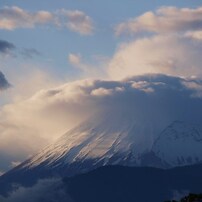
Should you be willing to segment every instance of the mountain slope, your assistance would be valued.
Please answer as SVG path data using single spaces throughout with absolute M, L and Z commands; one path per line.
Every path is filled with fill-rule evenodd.
M 176 121 L 171 124 L 161 133 L 159 137 L 154 143 L 152 150 L 158 158 L 159 158 L 167 164 L 171 166 L 171 167 L 175 166 L 179 166 L 195 164 L 201 162 L 202 162 L 202 129 L 199 125 L 195 124 L 186 123 L 181 121 Z
M 116 116 L 107 114 L 102 114 L 102 116 L 97 116 L 79 125 L 65 134 L 54 143 L 50 145 L 31 158 L 5 174 L 0 179 L 0 184 L 8 184 L 15 183 L 19 183 L 26 186 L 35 183 L 37 179 L 55 176 L 71 176 L 80 173 L 86 172 L 101 166 L 108 165 L 118 165 L 137 166 L 141 166 L 141 154 L 148 152 L 151 148 L 151 140 L 147 136 L 154 136 L 154 132 L 155 130 L 150 123 L 144 125 L 135 120 L 134 119 L 131 113 L 123 114 L 124 113 L 118 114 L 117 112 Z
M 168 168 L 177 166 L 190 165 L 198 163 L 202 161 L 202 143 L 201 141 L 202 133 L 199 125 L 176 121 L 166 127 L 156 140 L 153 145 L 149 145 L 151 141 L 146 140 L 145 134 L 150 136 L 154 136 L 154 129 L 151 124 L 145 125 L 138 124 L 134 119 L 123 116 L 116 117 L 116 122 L 109 122 L 112 120 L 110 116 L 103 116 L 107 118 L 89 120 L 78 126 L 64 135 L 57 141 L 20 165 L 7 173 L 0 178 L 0 187 L 3 186 L 0 193 L 4 193 L 11 188 L 11 183 L 18 183 L 28 187 L 33 184 L 40 178 L 44 178 L 62 176 L 70 176 L 86 172 L 107 165 L 142 166 L 151 166 L 155 167 Z M 185 160 L 183 161 L 179 161 L 179 157 Z

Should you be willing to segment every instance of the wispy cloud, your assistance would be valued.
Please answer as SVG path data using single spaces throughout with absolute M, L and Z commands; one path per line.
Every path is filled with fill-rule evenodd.
M 85 61 L 80 53 L 69 53 L 67 59 L 68 61 L 72 66 L 73 67 L 81 71 L 83 75 L 84 76 L 90 78 L 88 77 L 93 78 L 91 77 L 96 78 L 97 78 L 103 74 L 104 73 L 100 72 L 104 70 L 102 68 L 98 66 L 98 63 L 96 66 Z
M 0 55 L 7 57 L 9 56 L 12 57 L 23 56 L 24 58 L 28 58 L 30 59 L 34 57 L 35 56 L 39 56 L 42 54 L 39 51 L 34 48 L 25 48 L 19 49 L 21 48 L 17 47 L 12 43 L 8 41 L 4 40 L 0 40 Z
M 35 12 L 31 12 L 16 6 L 12 6 L 14 7 L 5 7 L 0 9 L 0 29 L 11 30 L 17 29 L 20 28 L 33 28 L 40 25 L 51 25 L 53 26 L 66 28 L 70 30 L 71 31 L 76 32 L 82 35 L 89 35 L 93 34 L 94 29 L 94 25 L 93 21 L 88 15 L 81 11 L 77 10 L 67 10 L 63 9 L 52 12 L 42 10 Z
M 61 14 L 65 17 L 67 17 L 67 22 L 64 22 L 64 26 L 65 26 L 69 29 L 73 31 L 81 34 L 82 35 L 89 35 L 93 34 L 94 30 L 93 20 L 87 15 L 83 12 L 78 10 L 71 11 L 67 10 L 60 10 Z
M 30 58 L 30 59 L 34 57 L 35 56 L 41 56 L 41 53 L 37 50 L 33 48 L 24 48 L 21 52 L 22 55 L 26 58 Z
M 0 29 L 13 30 L 17 28 L 33 28 L 37 25 L 51 23 L 54 17 L 50 12 L 44 11 L 43 10 L 36 12 L 29 12 L 20 8 L 16 6 L 12 6 L 14 7 L 5 7 L 0 9 Z

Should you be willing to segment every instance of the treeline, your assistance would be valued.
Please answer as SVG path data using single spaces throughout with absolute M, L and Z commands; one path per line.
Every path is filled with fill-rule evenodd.
M 164 202 L 202 202 L 202 194 L 195 194 L 191 193 L 187 196 L 183 197 L 180 201 L 172 200 L 168 201 L 170 200 Z

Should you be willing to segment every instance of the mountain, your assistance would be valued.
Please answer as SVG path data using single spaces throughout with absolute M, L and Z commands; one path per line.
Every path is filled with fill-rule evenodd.
M 63 176 L 72 176 L 80 173 L 84 173 L 102 166 L 109 165 L 120 165 L 137 167 L 146 166 L 150 166 L 162 168 L 170 168 L 172 167 L 196 164 L 202 161 L 202 132 L 199 125 L 186 123 L 179 121 L 175 121 L 163 130 L 151 146 L 148 136 L 154 136 L 155 129 L 151 124 L 145 125 L 140 124 L 131 117 L 127 117 L 122 114 L 120 116 L 116 116 L 116 122 L 112 121 L 112 117 L 108 116 L 104 116 L 98 120 L 96 119 L 91 119 L 83 123 L 66 133 L 54 143 L 50 145 L 34 156 L 15 168 L 0 177 L 0 187 L 3 186 L 0 193 L 4 193 L 11 188 L 11 183 L 18 183 L 27 186 L 33 185 L 39 178 L 43 178 Z
M 96 109 L 93 114 L 89 117 L 85 121 L 66 133 L 55 142 L 48 146 L 32 157 L 10 171 L 0 177 L 0 191 L 9 189 L 12 183 L 19 183 L 26 186 L 32 185 L 40 178 L 46 178 L 54 176 L 72 176 L 90 171 L 99 167 L 110 165 L 118 165 L 138 167 L 149 166 L 168 169 L 177 166 L 192 165 L 202 162 L 202 133 L 201 124 L 202 116 L 201 99 L 197 93 L 191 88 L 197 84 L 193 81 L 162 75 L 146 75 L 132 78 L 119 82 L 97 81 L 96 86 L 86 90 L 85 98 L 93 95 L 91 99 L 96 100 Z M 103 86 L 112 93 L 103 95 Z M 95 94 L 95 89 L 100 91 Z
M 176 121 L 171 124 L 161 133 L 159 137 L 154 143 L 152 150 L 158 158 L 160 158 L 162 162 L 172 167 L 179 166 L 195 164 L 202 162 L 202 129 L 199 125 L 195 124 L 186 123 L 181 121 Z
M 141 166 L 141 155 L 149 151 L 152 147 L 151 140 L 147 136 L 152 137 L 155 133 L 151 123 L 145 121 L 145 125 L 135 120 L 133 114 L 129 113 L 118 113 L 114 114 L 108 114 L 104 113 L 94 116 L 76 127 L 65 134 L 55 142 L 44 149 L 34 156 L 0 177 L 0 186 L 4 186 L 4 190 L 9 189 L 11 183 L 19 183 L 26 186 L 35 183 L 37 179 L 53 176 L 70 176 L 86 172 L 105 165 L 114 165 Z M 8 184 L 8 188 L 5 188 L 5 184 Z

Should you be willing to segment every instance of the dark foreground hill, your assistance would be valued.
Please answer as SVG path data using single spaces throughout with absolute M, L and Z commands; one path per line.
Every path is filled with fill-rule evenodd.
M 68 187 L 69 193 L 75 202 L 162 202 L 166 200 L 170 200 L 176 197 L 185 194 L 192 192 L 197 193 L 202 193 L 202 165 L 197 165 L 195 166 L 183 167 L 166 170 L 159 169 L 153 168 L 135 168 L 115 166 L 103 167 L 89 173 L 81 175 L 71 178 L 66 178 L 65 183 Z

